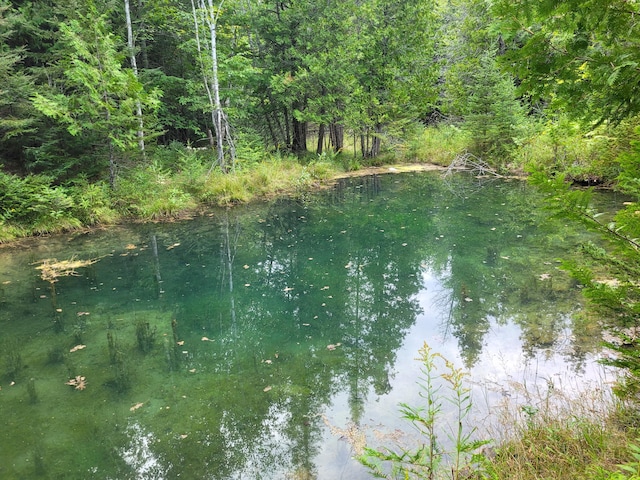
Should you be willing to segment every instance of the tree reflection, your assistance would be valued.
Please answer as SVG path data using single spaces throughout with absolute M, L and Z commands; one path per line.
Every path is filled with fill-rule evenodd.
M 531 209 L 536 197 L 523 185 L 496 183 L 488 190 L 459 176 L 446 185 L 434 175 L 348 179 L 322 195 L 274 201 L 270 204 L 222 211 L 190 223 L 135 227 L 126 238 L 85 247 L 79 240 L 71 245 L 74 251 L 91 250 L 86 258 L 103 257 L 91 270 L 91 278 L 66 278 L 59 283 L 58 302 L 65 309 L 81 298 L 85 303 L 72 308 L 91 311 L 92 328 L 85 334 L 88 346 L 78 364 L 90 366 L 87 378 L 102 403 L 118 413 L 112 417 L 85 411 L 88 424 L 119 447 L 120 456 L 95 462 L 113 478 L 133 478 L 142 466 L 121 446 L 148 440 L 142 453 L 167 477 L 204 478 L 282 478 L 293 472 L 312 475 L 322 470 L 314 462 L 320 451 L 325 426 L 321 417 L 339 395 L 347 399 L 348 416 L 354 424 L 365 423 L 367 405 L 392 391 L 398 354 L 425 308 L 438 310 L 444 334 L 454 337 L 467 368 L 475 364 L 486 347 L 487 334 L 496 324 L 519 324 L 525 352 L 532 355 L 541 349 L 566 350 L 577 365 L 595 346 L 592 324 L 572 315 L 576 305 L 575 286 L 556 268 L 555 253 L 566 251 L 553 232 L 559 227 L 545 213 Z M 105 332 L 113 328 L 132 368 L 132 388 L 118 396 L 100 386 L 109 367 Z M 129 347 L 136 322 L 143 316 L 155 326 L 165 345 L 142 357 Z M 420 304 L 426 276 L 439 280 L 437 305 Z M 90 408 L 76 397 L 55 416 L 73 418 L 76 409 Z M 75 472 L 73 454 L 61 452 L 57 462 Z M 47 365 L 46 376 L 66 374 L 67 365 Z M 22 338 L 52 341 L 48 336 L 32 335 L 21 322 Z M 52 430 L 67 431 L 64 422 L 47 418 Z M 1 297 L 7 306 L 19 305 L 10 296 L 6 288 Z M 63 344 L 65 332 L 46 332 Z M 144 405 L 133 412 L 128 409 L 139 402 Z M 135 425 L 129 435 L 124 425 Z M 31 365 L 45 364 L 40 358 Z

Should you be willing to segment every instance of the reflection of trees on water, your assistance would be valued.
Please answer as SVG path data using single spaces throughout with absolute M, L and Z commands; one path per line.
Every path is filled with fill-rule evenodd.
M 324 425 L 319 417 L 339 392 L 345 392 L 352 422 L 360 423 L 367 399 L 390 392 L 397 353 L 422 310 L 418 300 L 425 275 L 440 279 L 439 307 L 446 332 L 456 338 L 467 366 L 475 364 L 484 347 L 487 333 L 493 325 L 509 322 L 520 324 L 525 352 L 566 347 L 577 363 L 589 350 L 573 345 L 592 335 L 586 326 L 568 314 L 574 307 L 574 287 L 556 269 L 552 253 L 556 240 L 545 235 L 555 227 L 545 214 L 532 213 L 532 199 L 525 186 L 494 184 L 490 192 L 465 190 L 462 198 L 453 195 L 435 176 L 401 177 L 409 195 L 396 192 L 397 177 L 371 177 L 341 182 L 321 200 L 283 200 L 246 210 L 226 210 L 195 224 L 142 227 L 136 250 L 115 254 L 92 267 L 91 288 L 109 291 L 108 307 L 114 318 L 133 315 L 146 304 L 166 313 L 166 325 L 158 329 L 174 344 L 169 321 L 176 318 L 181 369 L 167 370 L 162 349 L 146 361 L 154 366 L 137 374 L 144 393 L 155 398 L 148 409 L 137 412 L 140 425 L 160 440 L 152 446 L 167 472 L 201 477 L 204 468 L 215 471 L 218 478 L 274 476 L 259 470 L 270 464 L 284 473 L 318 471 L 312 460 L 319 450 Z M 61 298 L 71 283 L 60 283 Z M 578 340 L 567 338 L 569 329 Z
M 472 367 L 484 348 L 484 339 L 492 325 L 512 321 L 520 323 L 526 352 L 550 347 L 566 337 L 562 321 L 543 323 L 532 319 L 558 319 L 558 300 L 573 298 L 573 292 L 558 281 L 553 289 L 539 277 L 545 270 L 544 215 L 532 215 L 530 193 L 512 186 L 494 189 L 491 197 L 476 193 L 460 202 L 430 176 L 415 180 L 413 203 L 386 191 L 391 187 L 376 176 L 364 180 L 340 183 L 330 194 L 330 204 L 288 200 L 274 203 L 267 211 L 259 211 L 252 217 L 225 211 L 218 225 L 208 233 L 208 243 L 199 244 L 201 258 L 209 258 L 207 272 L 196 284 L 211 284 L 205 300 L 185 302 L 184 321 L 214 329 L 224 349 L 201 360 L 215 364 L 215 371 L 254 377 L 259 387 L 273 387 L 264 402 L 258 401 L 239 419 L 230 406 L 224 411 L 227 436 L 241 424 L 243 431 L 234 433 L 234 443 L 262 441 L 276 423 L 295 453 L 277 463 L 313 471 L 308 462 L 316 448 L 321 426 L 317 417 L 336 392 L 347 388 L 352 421 L 359 422 L 368 395 L 388 392 L 396 353 L 421 309 L 416 300 L 425 269 L 440 278 L 442 284 L 441 301 L 445 331 L 457 338 L 465 364 Z M 521 245 L 525 236 L 539 238 L 540 253 L 533 256 Z M 228 466 L 229 472 L 246 462 L 243 448 Z M 242 396 L 231 395 L 230 402 L 245 402 L 256 393 L 246 392 Z M 527 314 L 527 304 L 536 305 L 535 310 Z M 327 351 L 327 345 L 338 345 L 334 351 Z M 210 271 L 217 264 L 219 272 Z
M 577 291 L 568 276 L 556 268 L 556 255 L 566 255 L 566 245 L 555 245 L 557 231 L 562 230 L 566 238 L 571 235 L 571 226 L 558 223 L 547 211 L 532 207 L 539 201 L 525 183 L 513 185 L 491 182 L 491 196 L 482 191 L 484 185 L 474 182 L 470 190 L 461 178 L 455 183 L 448 183 L 447 187 L 463 199 L 442 210 L 437 218 L 438 231 L 442 232 L 441 252 L 430 259 L 430 266 L 441 275 L 442 284 L 445 288 L 441 295 L 440 303 L 448 307 L 445 314 L 445 329 L 458 339 L 462 356 L 468 368 L 477 361 L 484 345 L 484 337 L 492 326 L 513 322 L 520 326 L 524 353 L 533 356 L 540 350 L 561 350 L 578 369 L 585 357 L 584 343 L 573 343 L 567 334 L 576 306 Z M 574 326 L 579 336 L 580 324 Z M 438 204 L 446 205 L 444 199 Z

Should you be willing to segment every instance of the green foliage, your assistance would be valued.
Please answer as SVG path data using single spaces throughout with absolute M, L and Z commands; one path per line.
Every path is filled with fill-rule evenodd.
M 639 249 L 640 225 L 636 203 L 632 202 L 616 214 L 612 221 L 608 221 L 593 207 L 589 191 L 571 189 L 562 176 L 551 180 L 540 172 L 533 176 L 535 182 L 549 192 L 552 207 L 562 214 L 580 220 L 589 228 L 603 236 L 610 243 L 608 248 L 597 247 L 591 243 L 586 243 L 582 246 L 583 262 L 565 262 L 564 266 L 583 286 L 583 293 L 590 302 L 592 309 L 601 319 L 609 334 L 606 346 L 615 354 L 602 362 L 621 368 L 623 373 L 614 391 L 624 398 L 636 399 L 640 389 L 640 341 L 637 334 L 638 322 L 640 318 L 640 287 L 637 282 L 640 271 L 640 256 Z M 627 192 L 635 194 L 636 199 L 640 191 L 634 188 L 634 182 L 626 184 Z M 633 171 L 634 162 L 628 165 L 621 175 L 623 179 Z
M 455 480 L 465 478 L 471 472 L 481 476 L 482 466 L 487 460 L 477 449 L 490 442 L 483 440 L 474 440 L 475 428 L 470 428 L 467 424 L 473 405 L 469 388 L 464 385 L 464 380 L 467 374 L 437 353 L 433 352 L 426 342 L 420 351 L 419 360 L 422 364 L 422 377 L 419 382 L 424 405 L 417 407 L 401 403 L 401 410 L 403 417 L 414 425 L 421 436 L 421 445 L 415 449 L 409 449 L 403 446 L 397 446 L 397 450 L 386 448 L 382 450 L 366 448 L 364 454 L 358 458 L 378 478 L 429 479 L 451 478 Z M 445 419 L 442 409 L 444 403 L 448 403 L 453 407 L 454 415 L 453 421 Z M 437 373 L 440 368 L 444 368 L 443 373 Z
M 113 187 L 115 181 L 115 166 L 114 150 L 122 152 L 135 148 L 138 141 L 139 120 L 136 114 L 136 106 L 141 103 L 146 111 L 153 111 L 158 105 L 159 90 L 146 91 L 132 70 L 123 68 L 125 53 L 119 47 L 105 15 L 100 13 L 93 2 L 88 2 L 76 18 L 60 24 L 61 38 L 59 44 L 61 55 L 56 67 L 63 74 L 58 86 L 35 94 L 32 99 L 34 105 L 40 112 L 62 124 L 73 137 L 85 133 L 96 136 L 102 144 L 94 147 L 108 153 L 110 166 L 110 181 Z
M 513 161 L 521 170 L 531 172 L 538 170 L 544 171 L 548 175 L 564 175 L 568 181 L 584 185 L 613 184 L 620 170 L 615 160 L 617 152 L 624 151 L 627 147 L 625 140 L 628 136 L 628 126 L 624 125 L 614 128 L 610 126 L 602 126 L 587 132 L 578 122 L 569 120 L 566 116 L 561 115 L 550 119 L 527 122 L 530 128 L 527 138 L 523 140 L 514 155 Z
M 140 165 L 133 168 L 122 175 L 114 193 L 117 199 L 117 209 L 125 215 L 133 216 L 145 219 L 152 219 L 178 215 L 184 211 L 195 207 L 195 200 L 189 192 L 182 188 L 179 182 L 179 176 L 175 175 L 167 168 L 163 167 L 160 162 L 153 162 L 147 165 Z
M 511 153 L 522 134 L 525 121 L 524 110 L 517 99 L 513 79 L 509 76 L 499 71 L 495 62 L 494 54 L 487 52 L 479 59 L 479 63 L 469 76 L 469 82 L 467 88 L 467 103 L 464 126 L 470 133 L 473 140 L 472 151 L 488 160 L 494 165 L 503 166 L 507 163 Z
M 407 153 L 410 158 L 419 161 L 425 161 L 439 165 L 448 166 L 457 156 L 470 149 L 470 139 L 468 133 L 457 126 L 452 124 L 440 123 L 440 124 L 426 128 L 411 142 Z
M 636 80 L 637 68 L 640 63 L 638 41 L 640 37 L 635 19 L 640 11 L 640 4 L 623 0 L 602 0 L 590 1 L 572 0 L 560 2 L 553 0 L 522 0 L 515 2 L 508 0 L 494 1 L 494 11 L 500 20 L 506 43 L 511 47 L 503 57 L 504 63 L 522 81 L 521 88 L 535 101 L 542 99 L 551 102 L 552 107 L 578 118 L 589 120 L 610 120 L 617 121 L 640 112 L 640 89 Z
M 49 177 L 35 175 L 31 175 L 24 178 L 0 172 L 0 228 L 11 227 L 22 229 L 30 233 L 41 233 L 78 227 L 82 223 L 74 216 L 73 207 L 73 200 L 66 188 L 51 186 Z
M 20 16 L 12 10 L 9 3 L 2 1 L 0 5 L 0 77 L 2 84 L 0 91 L 0 143 L 33 130 L 34 119 L 30 116 L 31 111 L 28 100 L 33 88 L 33 81 L 20 66 L 24 53 L 24 47 L 11 48 L 7 41 L 13 34 L 13 29 L 20 20 Z

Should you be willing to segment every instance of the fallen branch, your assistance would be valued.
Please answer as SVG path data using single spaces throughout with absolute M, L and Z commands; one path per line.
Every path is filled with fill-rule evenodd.
M 483 160 L 471 153 L 466 152 L 457 156 L 456 156 L 449 166 L 444 174 L 445 178 L 460 170 L 468 171 L 477 176 L 492 176 L 498 178 L 504 178 L 496 170 L 491 167 Z

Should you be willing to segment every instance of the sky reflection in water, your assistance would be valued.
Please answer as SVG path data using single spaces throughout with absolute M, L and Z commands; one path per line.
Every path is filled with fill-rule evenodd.
M 4 355 L 0 383 L 0 407 L 8 419 L 0 434 L 0 477 L 99 478 L 311 478 L 368 478 L 367 472 L 351 459 L 352 449 L 339 432 L 354 423 L 375 443 L 415 440 L 411 427 L 400 419 L 398 403 L 420 404 L 418 351 L 423 343 L 469 371 L 476 405 L 472 418 L 484 427 L 488 412 L 507 397 L 516 405 L 536 401 L 517 386 L 526 385 L 529 392 L 544 391 L 550 383 L 574 391 L 603 379 L 604 371 L 595 365 L 600 341 L 597 329 L 575 319 L 582 305 L 578 288 L 558 267 L 558 259 L 572 255 L 582 230 L 550 217 L 534 192 L 521 182 L 493 182 L 487 185 L 460 176 L 445 182 L 435 174 L 406 174 L 346 180 L 329 191 L 250 207 L 219 211 L 185 222 L 118 227 L 102 232 L 26 242 L 27 247 L 0 251 L 0 325 Z M 35 267 L 43 258 L 101 260 L 51 285 L 39 278 Z M 79 392 L 64 383 L 78 375 L 86 376 L 87 388 Z M 146 333 L 152 345 L 146 354 L 139 343 Z

